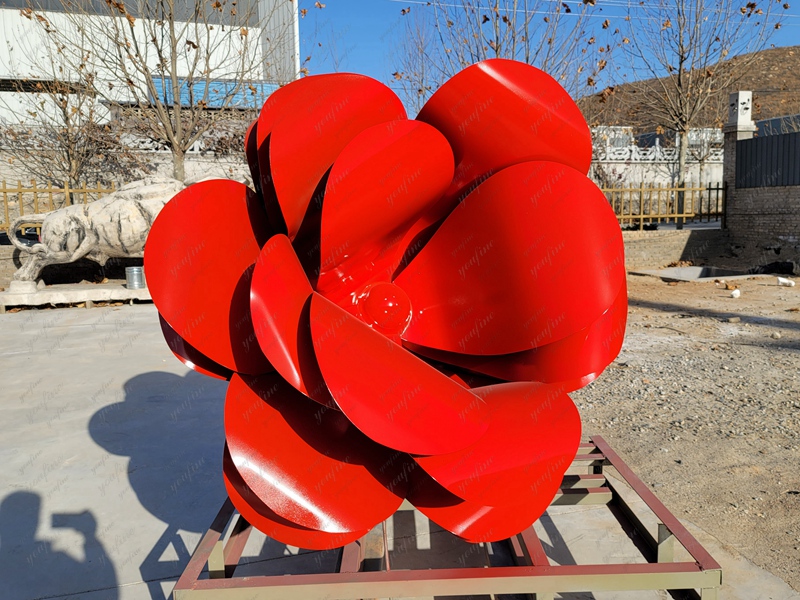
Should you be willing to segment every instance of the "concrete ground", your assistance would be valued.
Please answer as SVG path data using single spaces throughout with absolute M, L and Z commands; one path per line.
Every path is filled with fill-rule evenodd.
M 0 598 L 6 600 L 56 598 L 151 600 L 167 598 L 195 546 L 226 497 L 221 476 L 224 383 L 196 374 L 174 359 L 163 341 L 153 305 L 126 305 L 112 308 L 37 310 L 0 315 L 0 546 Z M 616 523 L 608 520 L 602 507 L 558 507 L 536 525 L 553 563 L 635 560 L 635 549 Z M 718 543 L 709 533 L 692 530 L 723 567 L 725 583 L 720 599 L 800 600 L 785 583 Z M 470 547 L 454 545 L 452 538 L 424 519 L 397 516 L 390 528 L 392 546 L 422 551 L 414 566 L 465 564 L 475 557 Z M 246 570 L 302 572 L 336 562 L 332 553 L 311 553 L 297 561 L 298 550 L 254 535 L 245 551 Z M 563 598 L 595 600 L 665 598 L 664 593 L 570 594 Z

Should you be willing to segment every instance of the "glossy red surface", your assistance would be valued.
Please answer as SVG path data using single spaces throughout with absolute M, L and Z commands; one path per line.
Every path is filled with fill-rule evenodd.
M 409 298 L 402 289 L 390 283 L 378 282 L 365 287 L 356 300 L 362 321 L 377 331 L 393 339 L 398 338 L 405 330 L 412 319 L 412 309 Z
M 448 142 L 438 131 L 426 124 L 412 121 L 393 121 L 368 128 L 355 137 L 336 158 L 328 178 L 322 210 L 320 245 L 320 276 L 315 290 L 340 303 L 350 303 L 367 282 L 375 280 L 389 281 L 401 258 L 404 248 L 401 243 L 405 234 L 427 209 L 435 203 L 450 183 L 453 173 L 453 156 Z
M 535 67 L 507 59 L 490 59 L 468 67 L 443 84 L 424 105 L 417 118 L 439 130 L 450 142 L 456 156 L 456 171 L 452 182 L 433 220 L 445 215 L 455 202 L 487 177 L 505 167 L 525 161 L 553 161 L 569 166 L 584 174 L 588 171 L 591 161 L 592 150 L 590 130 L 580 110 L 564 89 L 550 76 Z
M 258 498 L 279 516 L 301 526 L 331 533 L 346 533 L 371 527 L 394 513 L 405 497 L 408 485 L 404 465 L 408 458 L 375 443 L 358 431 L 340 412 L 323 407 L 307 399 L 275 374 L 256 377 L 233 376 L 225 400 L 225 435 L 232 460 L 243 480 Z
M 180 336 L 205 356 L 226 368 L 240 373 L 257 374 L 273 370 L 256 342 L 250 310 L 250 276 L 261 247 L 271 234 L 264 210 L 257 196 L 243 184 L 227 180 L 211 180 L 195 184 L 178 193 L 161 211 L 152 225 L 145 249 L 144 266 L 153 300 L 160 314 Z
M 230 181 L 204 182 L 191 186 L 167 204 L 153 226 L 144 256 L 148 280 L 170 347 L 186 365 L 216 377 L 232 377 L 225 408 L 225 484 L 236 507 L 253 525 L 283 543 L 314 549 L 334 548 L 360 537 L 395 510 L 405 495 L 439 525 L 472 542 L 503 539 L 529 526 L 547 507 L 576 451 L 580 435 L 578 412 L 566 393 L 595 379 L 620 351 L 627 313 L 622 235 L 606 198 L 585 176 L 591 155 L 590 133 L 576 105 L 554 80 L 531 66 L 493 59 L 466 69 L 436 91 L 415 121 L 407 120 L 400 101 L 386 86 L 361 75 L 337 74 L 306 77 L 273 92 L 246 135 L 245 150 L 257 192 Z
M 280 110 L 271 127 L 268 156 L 272 179 L 289 236 L 292 240 L 299 230 L 316 188 L 337 157 L 352 139 L 367 128 L 380 123 L 405 119 L 406 115 L 401 102 L 389 88 L 377 81 L 361 75 L 338 73 L 303 78 L 282 89 L 291 88 L 291 105 L 276 101 L 276 110 Z
M 234 506 L 246 520 L 268 536 L 285 544 L 307 549 L 322 550 L 337 548 L 356 540 L 368 533 L 369 529 L 344 533 L 329 533 L 302 527 L 279 516 L 260 500 L 246 484 L 237 470 L 226 445 L 223 458 L 223 476 L 227 492 Z
M 395 281 L 409 296 L 415 314 L 402 339 L 422 346 L 464 354 L 491 355 L 518 352 L 558 341 L 588 326 L 609 309 L 624 284 L 625 274 L 622 239 L 617 221 L 604 195 L 591 181 L 570 167 L 550 162 L 529 162 L 506 168 L 482 183 L 445 221 L 425 247 Z
M 388 447 L 415 454 L 435 454 L 454 451 L 476 442 L 487 429 L 485 405 L 484 401 L 337 306 L 315 293 L 311 302 L 311 330 L 319 366 L 333 398 L 349 420 L 370 438 Z
M 442 487 L 419 469 L 413 472 L 411 489 L 408 499 L 415 507 L 432 521 L 444 529 L 472 543 L 497 541 L 513 536 L 533 524 L 546 509 L 552 499 L 543 494 L 520 504 L 500 507 L 485 506 L 459 498 Z
M 410 344 L 410 349 L 419 354 L 444 363 L 508 381 L 535 381 L 547 383 L 557 383 L 568 392 L 581 388 L 596 378 L 618 355 L 623 341 L 627 318 L 627 290 L 624 284 L 611 307 L 588 327 L 555 342 L 533 349 L 512 354 L 493 356 L 479 356 L 440 351 Z
M 312 288 L 295 254 L 289 239 L 283 235 L 274 235 L 262 248 L 255 266 L 250 291 L 250 305 L 255 324 L 255 333 L 262 351 L 281 376 L 299 391 L 324 405 L 332 405 L 332 401 L 317 366 L 310 334 L 308 309 Z
M 212 377 L 225 380 L 229 380 L 233 372 L 216 363 L 201 353 L 182 338 L 169 325 L 159 313 L 159 319 L 163 335 L 168 346 L 175 356 L 188 367 L 202 374 Z
M 276 195 L 274 187 L 269 156 L 269 142 L 274 124 L 286 111 L 292 110 L 293 99 L 298 87 L 294 85 L 286 85 L 278 89 L 269 96 L 260 111 L 256 126 L 257 171 L 254 171 L 252 164 L 250 167 L 253 180 L 260 182 L 259 188 L 273 230 L 277 232 L 285 232 L 286 226 Z
M 557 386 L 519 382 L 476 388 L 471 391 L 483 399 L 492 412 L 487 432 L 475 444 L 453 453 L 415 458 L 416 462 L 435 480 L 446 489 L 459 497 L 482 506 L 509 506 L 527 502 L 535 503 L 543 497 L 549 502 L 556 492 L 565 471 L 575 456 L 580 440 L 581 427 L 579 414 L 571 399 Z

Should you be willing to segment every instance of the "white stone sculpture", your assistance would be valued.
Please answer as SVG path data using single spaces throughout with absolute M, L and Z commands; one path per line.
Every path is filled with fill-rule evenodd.
M 13 281 L 36 281 L 44 267 L 53 264 L 61 264 L 73 262 L 81 258 L 87 258 L 103 265 L 112 257 L 143 257 L 144 245 L 152 223 L 164 205 L 178 192 L 186 186 L 178 180 L 159 178 L 147 178 L 126 185 L 99 200 L 83 205 L 73 205 L 47 213 L 20 217 L 12 221 L 10 231 L 16 231 L 17 226 L 24 223 L 42 223 L 40 241 L 29 247 L 17 239 L 16 235 L 9 235 L 12 242 L 22 252 L 28 254 L 21 267 L 13 275 Z

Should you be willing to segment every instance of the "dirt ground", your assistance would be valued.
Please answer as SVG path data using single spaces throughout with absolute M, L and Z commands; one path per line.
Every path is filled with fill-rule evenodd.
M 733 298 L 725 286 L 712 282 L 668 283 L 657 278 L 631 275 L 629 279 L 629 322 L 621 355 L 596 382 L 572 395 L 581 411 L 585 435 L 602 434 L 677 517 L 693 522 L 800 591 L 800 311 L 800 279 L 795 287 L 778 287 L 776 277 L 761 277 L 728 282 L 739 286 L 741 297 Z

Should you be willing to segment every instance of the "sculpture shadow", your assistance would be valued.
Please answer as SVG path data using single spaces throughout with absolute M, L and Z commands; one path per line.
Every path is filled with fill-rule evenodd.
M 204 533 L 226 496 L 221 474 L 224 439 L 223 412 L 226 382 L 190 371 L 184 377 L 164 372 L 148 372 L 129 379 L 124 385 L 124 401 L 105 406 L 93 415 L 89 423 L 89 432 L 94 441 L 113 454 L 130 457 L 127 471 L 130 485 L 142 506 L 166 525 L 166 529 L 140 565 L 140 572 L 154 600 L 165 599 L 160 582 L 178 579 L 191 555 L 178 531 Z M 161 560 L 166 553 L 178 558 Z
M 72 529 L 83 537 L 84 560 L 79 560 L 64 552 L 55 550 L 51 541 L 36 538 L 36 533 L 39 526 L 41 507 L 41 499 L 38 494 L 27 491 L 17 491 L 9 494 L 0 502 L 0 577 L 3 599 L 12 600 L 60 596 L 68 589 L 80 594 L 92 592 L 92 599 L 116 600 L 118 596 L 116 571 L 96 535 L 97 523 L 90 510 L 79 513 L 52 513 L 52 527 Z

